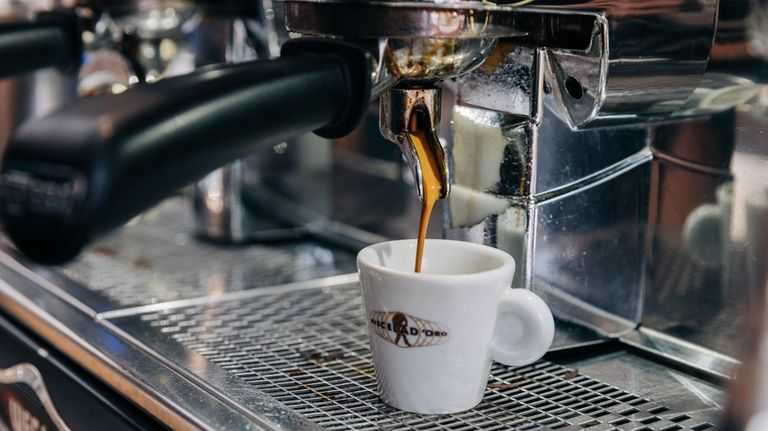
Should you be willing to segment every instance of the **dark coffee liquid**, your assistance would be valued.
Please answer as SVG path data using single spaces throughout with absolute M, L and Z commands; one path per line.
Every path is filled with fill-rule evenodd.
M 421 272 L 424 246 L 430 217 L 435 203 L 440 198 L 444 185 L 444 180 L 440 173 L 439 163 L 435 151 L 439 146 L 439 142 L 433 142 L 436 138 L 429 130 L 428 121 L 423 113 L 414 110 L 409 121 L 409 136 L 415 148 L 422 171 L 422 181 L 423 187 L 421 216 L 419 226 L 415 267 L 415 272 Z

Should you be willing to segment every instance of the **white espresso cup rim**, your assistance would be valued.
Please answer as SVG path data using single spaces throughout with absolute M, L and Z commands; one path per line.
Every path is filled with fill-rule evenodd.
M 506 252 L 489 246 L 470 242 L 446 239 L 426 239 L 424 258 L 427 258 L 427 245 L 438 243 L 444 246 L 460 248 L 465 251 L 470 250 L 476 253 L 485 255 L 491 258 L 498 259 L 498 264 L 489 269 L 463 273 L 438 274 L 425 272 L 416 273 L 412 269 L 408 270 L 392 268 L 371 261 L 365 258 L 372 252 L 376 255 L 375 251 L 384 247 L 396 244 L 415 244 L 417 239 L 401 239 L 380 242 L 366 247 L 359 252 L 356 260 L 358 268 L 365 267 L 376 272 L 398 276 L 415 277 L 426 280 L 445 281 L 452 280 L 459 281 L 466 278 L 471 278 L 508 270 L 510 266 L 515 269 L 515 259 Z

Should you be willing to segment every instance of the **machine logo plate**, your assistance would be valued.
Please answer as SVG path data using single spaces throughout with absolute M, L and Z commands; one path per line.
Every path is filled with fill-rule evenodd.
M 55 408 L 38 369 L 29 363 L 22 363 L 6 369 L 0 369 L 0 431 L 66 431 L 70 430 L 58 413 Z

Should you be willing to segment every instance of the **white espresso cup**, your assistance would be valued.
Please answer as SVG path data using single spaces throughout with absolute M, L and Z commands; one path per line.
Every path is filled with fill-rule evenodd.
M 554 334 L 554 321 L 549 308 L 538 296 L 528 290 L 511 288 L 515 265 L 513 257 L 501 250 L 477 244 L 450 240 L 426 240 L 421 274 L 413 271 L 416 246 L 415 239 L 379 243 L 365 248 L 358 255 L 357 260 L 375 371 L 381 399 L 389 405 L 405 411 L 426 414 L 445 414 L 469 410 L 482 400 L 493 360 L 512 366 L 526 365 L 539 359 L 551 345 Z

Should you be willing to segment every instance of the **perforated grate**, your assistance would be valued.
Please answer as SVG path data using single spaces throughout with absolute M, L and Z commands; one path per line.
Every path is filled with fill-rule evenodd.
M 442 416 L 425 416 L 403 412 L 390 407 L 378 399 L 358 287 L 354 284 L 334 288 L 297 290 L 259 294 L 245 299 L 173 309 L 140 315 L 140 319 L 188 348 L 198 352 L 239 379 L 255 387 L 309 419 L 330 430 L 367 430 L 390 429 L 430 430 L 445 429 L 468 430 L 529 430 L 548 429 L 571 430 L 713 430 L 713 425 L 654 402 L 556 364 L 545 361 L 517 369 L 495 364 L 482 404 L 467 412 Z
M 142 222 L 128 225 L 89 249 L 79 259 L 59 268 L 65 275 L 110 302 L 112 309 L 198 297 L 314 279 L 356 271 L 355 254 L 313 241 L 289 241 L 266 244 L 252 244 L 240 246 L 224 246 L 197 240 L 190 234 L 194 231 L 185 199 L 169 199 L 143 216 Z

